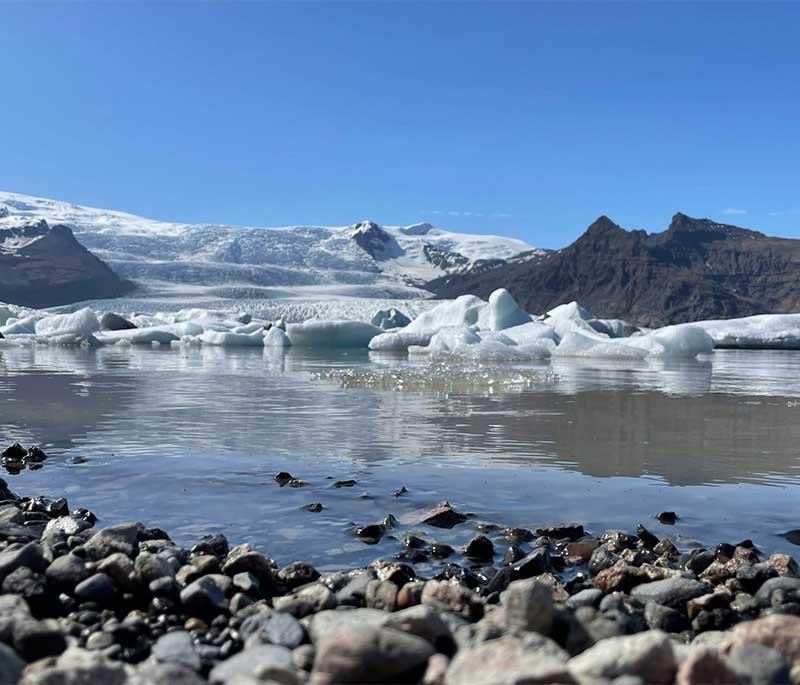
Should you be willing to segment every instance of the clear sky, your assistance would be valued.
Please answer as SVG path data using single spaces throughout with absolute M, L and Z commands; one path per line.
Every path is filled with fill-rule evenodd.
M 453 230 L 501 232 L 546 247 L 561 247 L 573 239 L 602 212 L 627 228 L 664 229 L 675 211 L 727 221 L 781 235 L 800 236 L 800 3 L 575 3 L 291 3 L 0 3 L 4 25 L 0 50 L 0 189 L 129 211 L 154 218 L 259 225 L 316 224 L 344 225 L 368 217 L 389 225 L 428 220 Z

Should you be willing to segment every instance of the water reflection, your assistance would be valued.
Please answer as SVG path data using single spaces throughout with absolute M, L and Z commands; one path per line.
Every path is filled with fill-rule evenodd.
M 709 516 L 741 518 L 749 510 L 769 534 L 798 525 L 775 492 L 796 496 L 800 475 L 796 445 L 800 444 L 800 390 L 793 381 L 800 370 L 800 354 L 780 352 L 720 352 L 698 361 L 612 362 L 560 359 L 538 365 L 514 366 L 456 365 L 432 370 L 427 361 L 357 351 L 329 353 L 296 350 L 152 349 L 105 348 L 86 351 L 32 346 L 0 350 L 0 442 L 42 443 L 52 455 L 44 469 L 15 477 L 31 487 L 77 493 L 132 515 L 143 510 L 167 513 L 188 532 L 213 523 L 214 506 L 241 532 L 259 535 L 252 518 L 279 515 L 289 521 L 311 493 L 293 494 L 292 507 L 261 499 L 273 470 L 303 468 L 303 475 L 369 474 L 366 481 L 389 492 L 403 482 L 413 482 L 428 501 L 455 494 L 499 518 L 545 513 L 557 505 L 560 516 L 607 523 L 656 508 L 660 497 L 665 509 L 724 488 L 736 493 L 705 507 Z M 324 546 L 327 525 L 341 525 L 357 514 L 346 506 L 315 533 Z M 200 498 L 208 515 L 203 526 L 187 514 Z M 482 491 L 499 492 L 497 483 L 505 483 L 500 501 L 488 505 Z M 712 524 L 707 516 L 696 521 L 697 531 Z M 87 464 L 72 464 L 68 457 L 87 457 Z M 253 497 L 234 514 L 230 507 Z

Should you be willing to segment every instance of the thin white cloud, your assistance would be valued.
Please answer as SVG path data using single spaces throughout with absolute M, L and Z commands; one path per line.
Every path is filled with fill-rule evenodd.
M 748 210 L 744 209 L 736 208 L 728 208 L 722 211 L 724 215 L 744 215 L 748 213 Z

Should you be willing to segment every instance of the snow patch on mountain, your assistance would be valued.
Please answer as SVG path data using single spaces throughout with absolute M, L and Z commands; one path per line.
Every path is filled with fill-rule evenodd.
M 427 281 L 468 267 L 480 260 L 505 259 L 535 249 L 520 240 L 498 236 L 465 234 L 446 231 L 427 223 L 386 228 L 368 220 L 345 227 L 297 226 L 278 228 L 242 227 L 214 224 L 194 224 L 158 221 L 122 212 L 87 207 L 60 201 L 0 191 L 0 228 L 15 226 L 24 221 L 44 219 L 51 225 L 64 224 L 70 226 L 79 242 L 109 264 L 121 277 L 149 286 L 168 283 L 209 288 L 323 288 L 331 294 L 348 296 L 356 287 L 361 295 L 405 298 L 430 296 L 423 286 Z

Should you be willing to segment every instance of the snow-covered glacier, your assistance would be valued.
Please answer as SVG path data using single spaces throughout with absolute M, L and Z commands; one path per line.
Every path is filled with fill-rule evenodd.
M 239 227 L 224 225 L 163 222 L 129 214 L 14 193 L 0 191 L 0 223 L 44 219 L 50 224 L 66 224 L 72 229 L 79 242 L 109 264 L 121 277 L 152 289 L 181 287 L 230 299 L 332 296 L 356 297 L 415 298 L 428 296 L 424 283 L 446 273 L 469 267 L 479 260 L 506 259 L 535 248 L 520 240 L 500 236 L 454 233 L 425 223 L 406 226 L 383 227 L 369 220 L 343 227 L 297 226 L 278 228 Z

